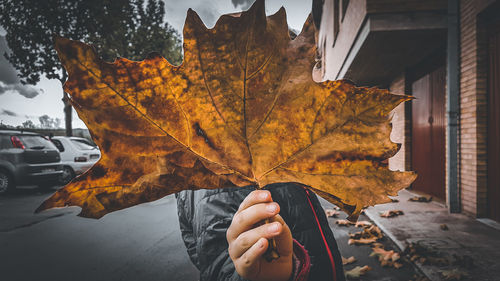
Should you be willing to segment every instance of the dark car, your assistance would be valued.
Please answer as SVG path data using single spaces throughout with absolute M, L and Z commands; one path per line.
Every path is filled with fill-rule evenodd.
M 52 142 L 41 135 L 29 132 L 0 130 L 0 194 L 10 191 L 18 185 L 23 185 L 34 184 L 43 187 L 54 185 L 57 183 L 62 173 L 62 166 L 59 152 Z

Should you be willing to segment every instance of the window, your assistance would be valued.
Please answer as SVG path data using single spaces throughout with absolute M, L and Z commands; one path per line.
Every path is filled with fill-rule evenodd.
M 27 149 L 54 149 L 55 151 L 56 147 L 50 141 L 46 139 L 42 136 L 36 135 L 18 135 L 18 137 Z
M 330 2 L 332 6 L 332 17 L 331 17 L 333 21 L 332 23 L 333 33 L 333 39 L 332 48 L 334 47 L 337 39 L 340 28 L 341 18 L 341 0 L 333 0 Z
M 96 148 L 80 141 L 79 140 L 71 139 L 72 144 L 75 145 L 76 148 L 80 150 L 91 150 L 96 149 Z
M 339 30 L 340 21 L 339 18 L 340 14 L 339 7 L 339 0 L 333 0 L 333 22 L 334 39 L 334 43 L 336 41 Z
M 73 141 L 79 142 L 93 147 L 97 147 L 98 146 L 86 139 L 70 139 Z
M 6 135 L 0 135 L 0 149 L 8 149 L 13 147 L 12 144 L 11 139 L 10 141 L 10 136 Z
M 349 4 L 349 0 L 342 0 L 342 10 L 341 21 L 343 21 L 347 10 L 347 8 Z
M 65 150 L 64 146 L 62 144 L 59 140 L 55 139 L 50 140 L 52 141 L 52 142 L 57 148 L 60 152 L 64 152 Z

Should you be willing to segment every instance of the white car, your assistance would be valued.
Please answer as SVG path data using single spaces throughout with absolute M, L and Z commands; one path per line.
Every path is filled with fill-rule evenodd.
M 91 142 L 86 139 L 77 137 L 71 137 L 55 136 L 51 138 L 51 140 L 60 152 L 61 160 L 63 167 L 63 173 L 60 179 L 61 184 L 68 184 L 74 177 L 83 173 L 92 167 L 101 157 L 101 153 L 97 146 L 93 146 Z

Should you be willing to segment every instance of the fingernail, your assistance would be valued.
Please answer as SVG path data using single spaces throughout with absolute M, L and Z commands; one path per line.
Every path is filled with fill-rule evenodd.
M 262 200 L 266 200 L 268 197 L 268 193 L 266 192 L 262 192 L 259 194 L 259 198 Z
M 268 231 L 271 233 L 277 232 L 279 227 L 278 224 L 279 223 L 274 223 L 268 226 Z
M 259 248 L 263 248 L 264 246 L 264 239 L 260 239 L 258 242 L 259 243 L 258 246 Z
M 266 207 L 268 211 L 268 212 L 273 213 L 277 210 L 277 208 L 276 204 L 270 204 Z

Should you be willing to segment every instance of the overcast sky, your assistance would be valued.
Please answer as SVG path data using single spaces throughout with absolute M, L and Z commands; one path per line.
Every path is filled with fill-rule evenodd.
M 4 37 L 5 32 L 0 26 L 0 123 L 16 126 L 27 120 L 32 120 L 35 124 L 39 124 L 38 117 L 44 115 L 48 115 L 53 118 L 64 119 L 62 99 L 62 86 L 58 80 L 50 80 L 43 78 L 36 86 L 25 86 L 20 84 L 16 71 L 3 56 L 4 52 L 9 51 Z M 209 28 L 213 27 L 220 15 L 248 9 L 254 0 L 180 0 L 166 0 L 166 19 L 181 35 L 188 7 L 194 9 Z M 282 5 L 286 9 L 289 26 L 296 30 L 300 31 L 305 20 L 311 9 L 311 0 L 266 0 L 266 11 L 268 15 L 275 13 Z M 73 128 L 85 128 L 85 124 L 78 118 L 76 112 L 74 112 Z

